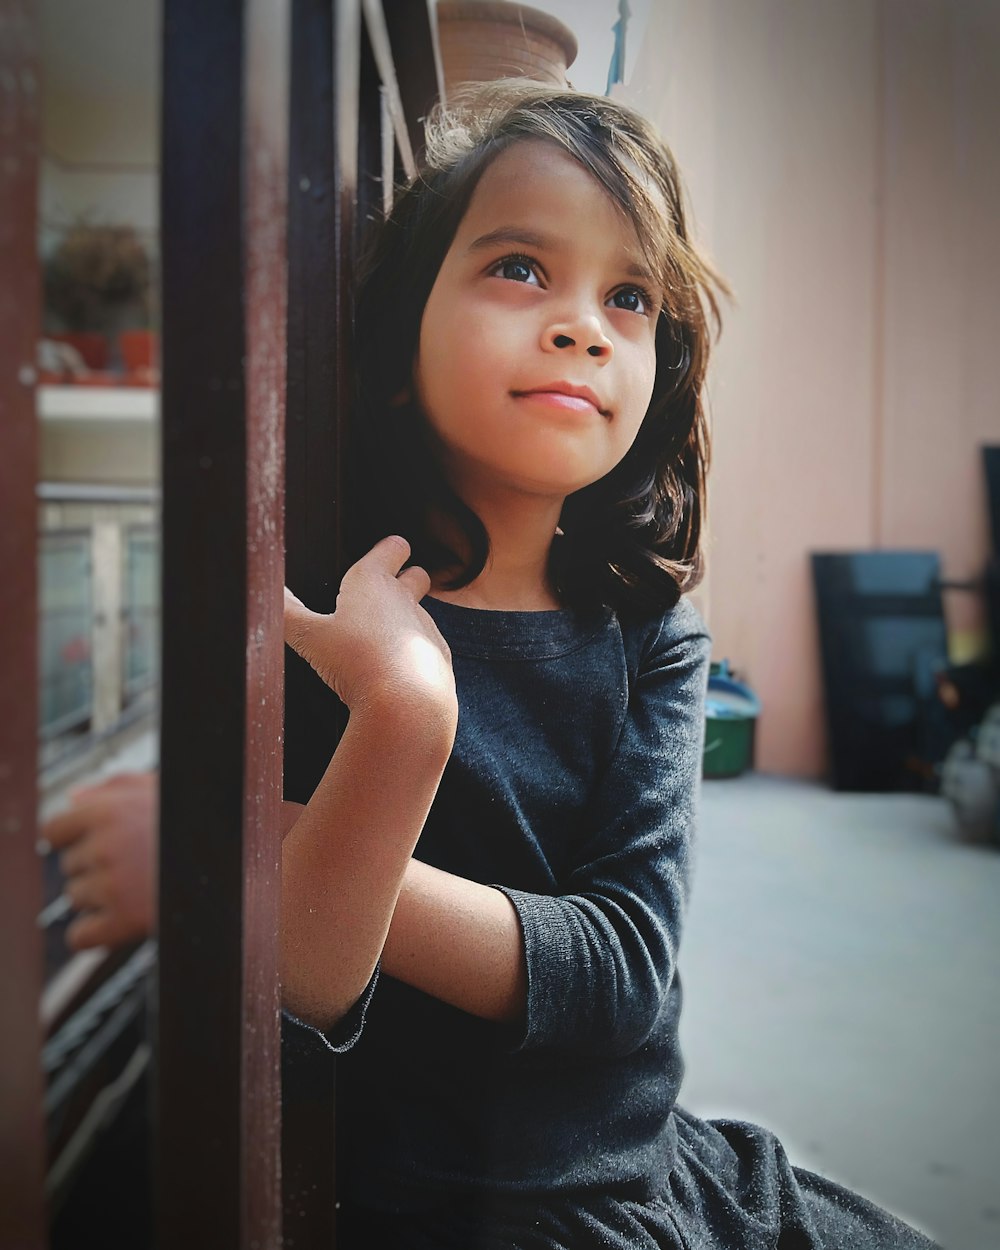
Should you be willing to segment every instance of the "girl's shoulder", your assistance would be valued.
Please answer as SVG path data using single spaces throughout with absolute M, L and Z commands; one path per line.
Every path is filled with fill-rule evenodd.
M 711 637 L 702 616 L 689 597 L 681 597 L 676 604 L 662 612 L 640 615 L 619 614 L 618 620 L 627 657 L 638 671 L 661 664 L 666 660 L 677 661 L 688 658 L 708 665 L 711 649 Z
M 528 612 L 482 610 L 426 597 L 422 602 L 449 645 L 453 658 L 473 662 L 545 662 L 574 669 L 585 651 L 591 664 L 602 664 L 610 671 L 617 670 L 623 657 L 630 680 L 652 667 L 692 660 L 707 663 L 711 642 L 704 622 L 691 600 L 683 598 L 666 610 L 654 612 L 616 612 L 609 608 L 583 610 L 567 609 Z

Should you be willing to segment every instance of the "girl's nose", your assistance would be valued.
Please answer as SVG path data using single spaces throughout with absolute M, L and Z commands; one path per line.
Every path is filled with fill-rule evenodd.
M 546 350 L 574 353 L 584 353 L 597 358 L 610 359 L 613 349 L 612 342 L 605 334 L 599 319 L 594 316 L 582 316 L 572 321 L 566 321 L 548 326 L 543 335 L 543 346 Z

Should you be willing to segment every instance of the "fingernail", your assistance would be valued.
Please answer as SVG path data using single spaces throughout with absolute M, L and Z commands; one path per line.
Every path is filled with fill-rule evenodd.
M 35 849 L 37 854 L 44 857 L 52 851 L 52 846 L 45 838 L 39 838 L 35 844 Z

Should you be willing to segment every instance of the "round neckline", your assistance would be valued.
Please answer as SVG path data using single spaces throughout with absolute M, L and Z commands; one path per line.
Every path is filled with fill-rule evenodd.
M 428 595 L 422 600 L 422 605 L 438 626 L 453 652 L 467 657 L 486 659 L 548 659 L 569 653 L 588 642 L 611 618 L 611 609 L 603 608 L 585 612 L 570 608 L 527 610 L 505 610 L 470 607 L 440 600 Z
M 441 599 L 430 593 L 425 598 L 425 602 L 430 599 L 436 604 L 441 604 L 447 607 L 459 608 L 465 611 L 480 613 L 494 613 L 513 616 L 527 616 L 551 614 L 555 615 L 565 612 L 572 612 L 571 608 L 566 607 L 539 609 L 502 609 L 482 607 L 456 603 L 450 600 Z

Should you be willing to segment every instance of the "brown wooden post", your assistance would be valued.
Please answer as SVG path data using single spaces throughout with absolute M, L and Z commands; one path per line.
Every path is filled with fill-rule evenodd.
M 404 128 L 411 140 L 421 129 L 410 115 L 418 100 L 424 116 L 437 91 L 430 9 L 424 0 L 410 0 L 410 15 L 403 18 L 405 3 L 384 8 L 366 0 L 293 0 L 289 238 L 288 398 L 286 519 L 288 540 L 287 583 L 315 610 L 332 611 L 345 564 L 343 503 L 350 469 L 346 422 L 354 386 L 351 365 L 351 297 L 358 242 L 366 208 L 381 209 L 382 187 L 376 180 L 387 175 L 386 148 Z M 305 1080 L 286 1079 L 283 1100 L 284 1235 L 286 1247 L 333 1246 L 335 1237 L 334 1116 L 334 1064 L 320 1061 L 311 1067 Z M 302 661 L 286 656 L 285 796 L 307 801 L 327 765 L 342 728 L 339 704 Z M 396 104 L 384 107 L 386 77 Z
M 36 923 L 42 897 L 40 862 L 36 852 L 38 692 L 36 535 L 37 531 L 38 424 L 35 408 L 34 359 L 41 323 L 41 282 L 36 249 L 39 124 L 38 34 L 35 6 L 30 0 L 0 0 L 0 354 L 0 502 L 4 511 L 0 527 L 0 983 L 3 987 L 2 1038 L 0 1045 L 0 1245 L 11 1250 L 41 1250 L 46 1241 L 43 1199 L 44 1139 L 39 1015 L 43 972 L 42 937 Z
M 289 263 L 286 516 L 288 585 L 314 610 L 333 611 L 343 567 L 342 529 L 344 420 L 351 394 L 349 284 L 354 262 L 353 236 L 357 185 L 358 97 L 361 17 L 360 0 L 293 0 L 289 198 Z M 335 1246 L 334 1114 L 335 1068 L 321 1059 L 296 1081 L 290 1067 L 282 1094 L 283 1243 L 288 1247 Z M 343 726 L 340 704 L 303 661 L 286 653 L 285 798 L 307 801 L 329 762 Z
M 361 101 L 362 0 L 292 0 L 291 141 L 289 171 L 289 273 L 286 515 L 288 584 L 314 610 L 332 611 L 344 566 L 342 507 L 346 472 L 346 416 L 352 393 L 350 321 L 352 280 L 356 256 L 360 158 L 365 167 L 361 178 L 383 174 L 382 121 L 377 86 L 381 81 L 368 33 L 369 70 L 378 81 Z M 323 773 L 340 730 L 336 701 L 300 660 L 286 658 L 286 712 L 285 797 L 306 801 Z M 425 116 L 437 96 L 440 80 L 428 0 L 391 0 L 383 6 L 380 58 L 393 61 L 410 141 L 422 131 L 412 112 Z
M 357 95 L 360 16 L 357 0 L 292 0 L 291 144 L 289 166 L 289 262 L 286 513 L 287 541 L 286 580 L 309 608 L 333 612 L 342 569 L 340 509 L 342 503 L 341 462 L 342 418 L 349 400 L 349 305 L 346 284 L 353 258 L 350 236 L 356 190 Z M 341 728 L 337 701 L 302 660 L 288 653 L 286 661 L 285 798 L 307 801 L 329 762 Z
M 281 721 L 285 267 L 288 16 L 284 0 L 228 0 L 207 6 L 196 0 L 165 0 L 164 21 L 162 237 L 163 265 L 163 629 L 159 1014 L 157 1060 L 157 1236 L 162 1250 L 269 1249 L 280 1244 L 277 932 Z

